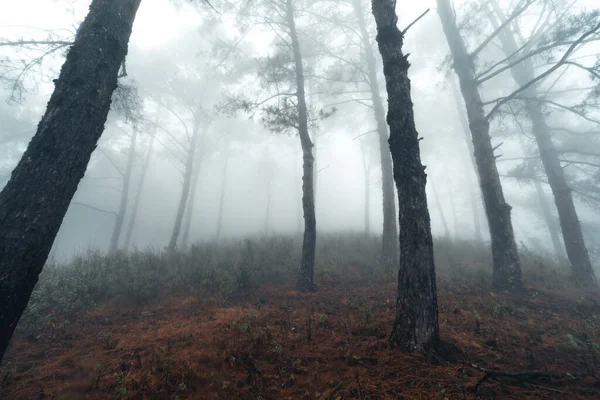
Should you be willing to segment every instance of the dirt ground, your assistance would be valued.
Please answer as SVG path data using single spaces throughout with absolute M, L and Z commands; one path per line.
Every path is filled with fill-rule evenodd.
M 395 286 L 391 284 L 347 286 L 340 282 L 321 282 L 319 293 L 297 294 L 291 286 L 271 285 L 226 299 L 218 295 L 205 293 L 165 298 L 142 306 L 117 301 L 86 313 L 70 323 L 47 327 L 38 337 L 16 336 L 0 370 L 0 399 L 405 399 L 469 399 L 476 398 L 527 399 L 600 399 L 600 381 L 593 376 L 599 366 L 600 296 L 558 293 L 536 287 L 519 296 L 489 292 L 483 286 L 476 288 L 444 283 L 440 289 L 440 323 L 442 337 L 456 344 L 464 353 L 463 361 L 451 364 L 432 364 L 417 354 L 404 354 L 388 349 L 386 340 L 394 317 Z

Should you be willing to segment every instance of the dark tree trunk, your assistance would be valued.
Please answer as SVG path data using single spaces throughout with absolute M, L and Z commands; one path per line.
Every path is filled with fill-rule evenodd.
M 557 209 L 564 242 L 568 258 L 571 263 L 574 279 L 580 285 L 597 285 L 597 281 L 585 242 L 570 188 L 567 182 L 544 115 L 542 111 L 536 87 L 534 84 L 524 91 L 525 97 L 532 100 L 526 100 L 525 105 L 532 122 L 532 129 L 548 181 L 552 191 Z M 511 73 L 516 83 L 521 87 L 532 81 L 535 77 L 535 71 L 532 60 L 528 59 L 522 63 L 516 64 L 511 68 Z M 514 54 L 519 48 L 513 33 L 505 29 L 499 36 L 500 42 L 506 55 Z M 491 2 L 502 20 L 506 19 L 497 3 Z M 488 14 L 493 25 L 499 28 L 499 22 L 490 11 Z
M 553 249 L 556 257 L 561 263 L 567 259 L 560 236 L 560 228 L 556 222 L 552 214 L 550 205 L 541 183 L 537 180 L 534 180 L 533 184 L 537 195 L 541 213 L 553 245 Z M 533 163 L 531 163 L 528 168 L 528 175 L 532 176 L 535 172 L 535 167 Z M 523 153 L 525 154 L 526 150 L 525 144 L 522 138 L 520 138 L 520 142 Z
M 131 135 L 128 159 L 125 172 L 123 178 L 123 184 L 122 186 L 120 203 L 113 230 L 109 247 L 109 255 L 117 252 L 119 240 L 121 235 L 126 214 L 129 197 L 129 193 L 132 173 L 136 155 L 136 149 L 138 130 L 136 124 Z
M 36 133 L 0 195 L 0 360 L 3 355 L 20 317 L 25 309 L 77 187 L 84 174 L 91 155 L 102 133 L 111 102 L 111 97 L 117 85 L 117 75 L 126 55 L 129 38 L 140 0 L 94 0 L 90 6 L 90 11 L 81 25 L 58 78 L 55 82 L 55 89 L 48 103 L 47 109 L 38 126 Z
M 472 188 L 470 198 L 474 221 L 473 220 L 476 240 L 480 243 L 484 242 L 481 227 L 480 212 L 481 200 L 481 189 L 476 183 L 476 179 L 472 179 L 474 173 L 476 178 L 479 176 L 472 143 L 469 131 L 469 126 L 465 112 L 462 106 L 463 101 L 461 97 L 460 91 L 454 78 L 455 77 L 451 77 L 452 89 L 455 100 L 456 109 L 462 128 L 464 142 L 467 148 L 471 165 L 471 174 L 467 174 L 469 187 Z M 466 171 L 469 170 L 465 157 L 461 157 L 464 163 Z
M 433 245 L 426 195 L 426 180 L 425 167 L 421 164 L 418 133 L 415 126 L 410 82 L 408 75 L 409 63 L 406 56 L 402 53 L 403 35 L 397 27 L 397 18 L 394 7 L 395 0 L 372 0 L 372 10 L 377 26 L 377 41 L 382 58 L 388 96 L 388 114 L 387 119 L 390 129 L 389 145 L 393 162 L 393 174 L 399 198 L 400 255 L 398 282 L 398 295 L 396 303 L 396 316 L 389 342 L 392 347 L 406 351 L 427 350 L 439 343 L 438 310 Z
M 167 250 L 171 252 L 176 249 L 177 243 L 181 230 L 183 219 L 187 205 L 192 184 L 192 175 L 194 168 L 195 156 L 198 144 L 200 133 L 198 121 L 196 121 L 190 143 L 190 147 L 188 151 L 185 168 L 183 176 L 183 185 L 173 230 Z
M 225 160 L 222 172 L 221 187 L 221 193 L 219 201 L 218 218 L 217 222 L 216 237 L 217 242 L 220 239 L 222 228 L 224 205 L 226 190 L 227 178 L 227 174 L 229 159 L 229 154 L 226 154 Z
M 476 81 L 473 61 L 466 48 L 457 26 L 449 0 L 437 0 L 438 11 L 451 52 L 453 60 L 453 67 L 459 79 L 460 87 L 465 101 L 481 189 L 490 231 L 493 260 L 493 286 L 499 290 L 522 290 L 522 284 L 521 267 L 511 219 L 511 207 L 506 203 L 500 179 L 495 161 L 494 151 L 489 133 L 489 122 L 485 116 L 484 106 L 479 93 Z
M 303 155 L 303 170 L 302 201 L 305 225 L 300 269 L 298 274 L 297 289 L 301 291 L 313 291 L 317 289 L 314 280 L 314 271 L 316 244 L 316 222 L 314 198 L 314 165 L 313 146 L 308 129 L 308 113 L 305 96 L 303 62 L 295 24 L 292 0 L 286 0 L 286 17 L 294 56 L 297 91 L 298 123 L 298 129 Z
M 149 166 L 151 154 L 152 153 L 155 136 L 152 136 L 149 146 L 142 168 L 139 185 L 138 186 L 133 205 L 127 231 L 124 245 L 124 249 L 127 250 L 129 249 L 131 242 L 133 230 L 136 221 L 143 190 L 145 179 Z
M 548 180 L 553 193 L 568 258 L 572 266 L 573 277 L 578 284 L 584 286 L 597 286 L 597 281 L 585 242 L 570 188 L 567 183 L 559 158 L 543 114 L 540 109 L 539 103 L 528 101 L 527 108 L 533 123 L 533 131 Z
M 199 179 L 201 168 L 202 159 L 198 159 L 200 160 L 196 160 L 190 191 L 188 202 L 186 209 L 187 213 L 187 218 L 185 219 L 183 233 L 181 242 L 182 244 L 182 248 L 187 248 L 189 241 L 191 226 L 193 218 L 195 204 L 195 200 Z
M 379 91 L 379 87 L 376 62 L 374 52 L 366 26 L 363 8 L 360 0 L 353 0 L 354 10 L 358 21 L 365 54 L 369 84 L 373 106 L 374 116 L 376 121 L 379 144 L 379 148 L 382 178 L 383 220 L 382 250 L 381 257 L 381 264 L 397 265 L 398 261 L 398 233 L 396 221 L 396 213 L 394 193 L 394 180 L 392 168 L 392 161 L 388 141 L 388 132 L 384 108 Z
M 433 180 L 431 178 L 429 181 L 434 197 L 435 202 L 439 212 L 442 223 L 444 229 L 445 235 L 448 239 L 452 239 L 452 238 L 447 222 L 443 208 L 441 203 Z

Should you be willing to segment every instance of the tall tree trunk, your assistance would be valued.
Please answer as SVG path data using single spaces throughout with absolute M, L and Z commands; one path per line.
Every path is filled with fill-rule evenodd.
M 388 131 L 383 103 L 379 91 L 379 86 L 377 72 L 377 67 L 374 52 L 366 26 L 363 8 L 360 0 L 353 0 L 353 5 L 360 29 L 366 64 L 375 120 L 376 120 L 378 137 L 382 178 L 383 220 L 382 248 L 381 259 L 382 264 L 396 265 L 398 262 L 398 234 L 394 193 L 394 180 L 392 168 L 392 162 L 388 140 Z
M 221 181 L 221 192 L 219 202 L 218 217 L 217 221 L 216 238 L 217 242 L 219 240 L 221 235 L 222 229 L 223 216 L 225 196 L 226 192 L 227 178 L 227 174 L 229 159 L 229 155 L 228 152 L 225 156 L 224 166 L 223 167 Z
M 430 179 L 429 182 L 431 186 L 433 193 L 435 202 L 438 209 L 443 226 L 445 234 L 445 235 L 448 239 L 452 239 L 452 236 L 449 229 L 443 208 L 438 195 L 433 179 Z
M 196 120 L 189 150 L 187 156 L 185 168 L 183 176 L 183 185 L 173 230 L 167 250 L 170 252 L 174 251 L 176 248 L 186 208 L 192 184 L 192 175 L 194 168 L 194 164 L 197 147 L 200 134 L 199 124 Z
M 525 105 L 532 122 L 532 130 L 538 147 L 545 172 L 555 200 L 568 259 L 571 263 L 573 276 L 576 282 L 581 285 L 597 286 L 597 281 L 585 242 L 570 188 L 566 180 L 551 134 L 541 107 L 541 102 L 536 99 L 540 97 L 537 92 L 537 85 L 533 85 L 524 91 L 525 97 L 531 100 L 525 100 Z M 521 87 L 533 80 L 535 76 L 535 70 L 531 59 L 527 59 L 522 63 L 515 64 L 511 69 L 511 73 L 516 83 Z M 504 29 L 499 36 L 500 42 L 504 51 L 507 56 L 513 54 L 520 48 L 512 32 Z M 491 3 L 502 20 L 498 21 L 490 11 L 488 14 L 493 25 L 499 27 L 501 22 L 506 19 L 497 3 L 492 1 Z
M 187 218 L 185 219 L 183 233 L 181 243 L 183 249 L 187 248 L 190 234 L 191 226 L 193 218 L 195 203 L 195 199 L 200 175 L 202 159 L 198 159 L 200 160 L 196 160 L 192 180 L 192 185 L 190 189 L 190 193 L 187 206 L 186 207 L 187 214 Z
M 456 109 L 462 128 L 464 143 L 465 143 L 471 164 L 471 173 L 467 173 L 467 180 L 470 190 L 470 198 L 474 221 L 475 238 L 480 243 L 484 241 L 481 229 L 480 211 L 481 199 L 481 188 L 475 183 L 479 175 L 474 153 L 473 144 L 470 137 L 469 128 L 469 124 L 463 107 L 462 106 L 463 100 L 461 97 L 460 90 L 454 77 L 451 77 L 450 80 L 452 85 L 452 89 L 455 101 Z M 465 171 L 469 170 L 465 157 L 460 157 L 464 164 Z
M 83 177 L 91 155 L 102 133 L 110 106 L 112 94 L 117 86 L 117 75 L 126 55 L 131 30 L 140 0 L 93 0 L 89 12 L 79 29 L 55 85 L 55 89 L 48 103 L 47 109 L 38 126 L 36 133 L 0 195 L 0 360 L 4 354 L 16 326 L 27 304 L 79 182 Z
M 112 254 L 116 252 L 118 248 L 118 244 L 122 231 L 128 204 L 131 179 L 136 153 L 136 146 L 138 131 L 137 125 L 135 125 L 131 135 L 129 153 L 125 172 L 123 178 L 123 184 L 122 186 L 120 203 L 113 230 L 109 247 L 109 254 Z
M 479 93 L 475 77 L 475 69 L 473 61 L 467 50 L 456 23 L 454 14 L 449 0 L 437 0 L 438 10 L 446 38 L 450 48 L 453 60 L 453 67 L 459 79 L 460 87 L 465 101 L 481 189 L 490 231 L 493 260 L 493 285 L 496 289 L 513 291 L 523 289 L 521 267 L 511 219 L 511 207 L 506 203 L 500 179 L 495 161 L 494 151 L 489 133 L 489 122 L 485 116 L 484 106 Z
M 543 188 L 541 183 L 537 180 L 534 180 L 533 182 L 542 215 L 544 221 L 553 245 L 554 252 L 557 259 L 560 261 L 566 260 L 566 256 L 562 242 L 560 238 L 560 228 L 555 221 L 551 211 L 549 202 Z M 519 141 L 524 154 L 526 153 L 526 147 L 522 137 L 521 137 Z M 533 175 L 535 171 L 534 165 L 530 164 L 528 168 L 528 174 Z
M 152 153 L 155 136 L 153 135 L 150 141 L 149 147 L 143 164 L 140 179 L 131 213 L 125 240 L 124 245 L 124 249 L 127 250 L 129 249 L 131 242 L 133 230 L 136 221 L 143 190 L 145 179 L 149 166 L 151 154 Z
M 316 222 L 314 198 L 314 165 L 313 146 L 308 129 L 308 113 L 305 96 L 303 62 L 295 24 L 292 0 L 286 0 L 286 17 L 294 56 L 297 91 L 298 125 L 298 130 L 303 153 L 303 194 L 302 199 L 304 218 L 305 223 L 300 270 L 298 276 L 297 287 L 298 291 L 313 291 L 317 289 L 314 283 L 314 271 L 316 244 Z
M 396 316 L 389 342 L 391 347 L 409 351 L 430 349 L 440 341 L 439 335 L 436 279 L 432 238 L 429 212 L 427 207 L 425 167 L 421 164 L 418 133 L 415 126 L 408 73 L 409 63 L 406 56 L 402 53 L 403 35 L 397 27 L 397 18 L 394 7 L 395 0 L 372 0 L 372 10 L 377 26 L 377 41 L 383 61 L 383 67 L 388 95 L 388 113 L 387 120 L 390 127 L 390 135 L 389 144 L 393 161 L 393 173 L 399 198 L 400 254 L 398 281 L 398 295 L 396 303 Z

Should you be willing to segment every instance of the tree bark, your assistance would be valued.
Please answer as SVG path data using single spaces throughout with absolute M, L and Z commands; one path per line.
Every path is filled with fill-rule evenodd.
M 493 260 L 493 286 L 499 290 L 517 291 L 523 289 L 521 267 L 511 219 L 511 207 L 506 203 L 500 179 L 495 161 L 494 151 L 489 133 L 489 122 L 486 118 L 483 104 L 478 89 L 475 77 L 475 70 L 473 61 L 467 50 L 456 23 L 454 14 L 449 0 L 437 0 L 438 11 L 446 38 L 449 45 L 453 60 L 453 67 L 458 77 L 462 94 L 465 101 L 481 189 L 490 231 Z
M 229 154 L 227 153 L 225 157 L 225 160 L 222 172 L 221 187 L 221 193 L 219 201 L 219 205 L 218 214 L 216 234 L 215 236 L 217 241 L 220 239 L 222 228 L 224 205 L 226 190 L 227 178 L 227 174 L 229 159 Z
M 131 242 L 133 230 L 136 221 L 143 190 L 145 179 L 149 165 L 154 142 L 156 136 L 153 135 L 150 141 L 149 147 L 143 164 L 140 179 L 131 213 L 125 240 L 124 247 L 125 251 L 129 249 Z
M 526 98 L 525 105 L 532 122 L 532 129 L 540 154 L 546 175 L 553 194 L 568 258 L 572 266 L 572 273 L 577 284 L 585 286 L 597 286 L 597 281 L 585 242 L 570 188 L 567 182 L 544 115 L 542 111 L 540 101 L 536 101 L 539 97 L 537 90 L 537 85 L 532 85 L 523 92 Z M 511 74 L 516 83 L 521 87 L 535 79 L 535 70 L 531 59 L 527 59 L 523 63 L 515 64 L 511 69 Z M 512 32 L 504 29 L 498 37 L 505 54 L 509 55 L 515 52 L 520 48 Z M 506 18 L 496 2 L 491 2 L 502 21 L 497 20 L 491 11 L 488 14 L 493 25 L 497 27 Z
M 130 145 L 127 164 L 123 179 L 123 183 L 121 191 L 121 196 L 120 203 L 112 233 L 108 253 L 111 254 L 115 253 L 118 249 L 118 244 L 122 231 L 127 209 L 129 198 L 129 193 L 134 162 L 136 155 L 136 149 L 138 130 L 137 125 L 134 126 L 130 141 Z
M 302 201 L 305 225 L 304 232 L 301 263 L 296 287 L 300 291 L 313 291 L 317 289 L 314 283 L 314 271 L 316 244 L 316 222 L 314 196 L 314 165 L 313 146 L 308 129 L 308 113 L 305 96 L 303 62 L 295 22 L 292 0 L 286 0 L 286 15 L 295 63 L 295 72 L 297 89 L 298 129 L 303 155 L 303 170 Z
M 373 105 L 374 117 L 376 121 L 378 137 L 382 179 L 383 221 L 381 264 L 397 265 L 398 261 L 398 231 L 396 223 L 396 213 L 394 193 L 394 180 L 392 168 L 392 161 L 388 142 L 389 136 L 383 104 L 379 91 L 379 87 L 376 62 L 374 52 L 366 26 L 363 8 L 360 0 L 353 0 L 353 6 L 358 22 L 364 49 L 370 90 Z
M 125 58 L 132 27 L 140 0 L 94 0 L 90 6 L 90 11 L 78 30 L 74 43 L 67 55 L 45 113 L 21 160 L 12 173 L 11 178 L 0 194 L 0 360 L 4 354 L 16 326 L 28 302 L 77 187 L 84 174 L 91 155 L 102 133 L 111 102 L 111 97 L 117 85 L 118 72 Z
M 187 205 L 192 184 L 192 173 L 194 169 L 194 163 L 200 132 L 199 121 L 195 121 L 194 128 L 187 157 L 183 178 L 183 185 L 173 230 L 167 250 L 172 253 L 176 249 L 177 243 L 181 230 L 183 219 Z
M 383 61 L 383 67 L 388 95 L 388 114 L 387 119 L 390 129 L 389 146 L 393 162 L 393 174 L 399 198 L 400 254 L 398 281 L 398 295 L 396 303 L 396 315 L 389 341 L 391 347 L 407 351 L 428 350 L 440 343 L 439 332 L 435 266 L 429 212 L 427 207 L 425 167 L 421 164 L 418 133 L 415 126 L 410 81 L 408 75 L 409 63 L 406 56 L 402 53 L 403 35 L 397 27 L 397 18 L 393 0 L 372 0 L 372 10 L 377 26 L 377 42 Z

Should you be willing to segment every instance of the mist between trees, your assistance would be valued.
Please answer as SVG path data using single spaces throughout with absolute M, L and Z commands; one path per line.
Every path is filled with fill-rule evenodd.
M 459 268 L 464 261 L 451 244 L 486 258 L 486 285 L 498 291 L 523 292 L 529 283 L 523 260 L 537 257 L 570 279 L 576 288 L 595 288 L 600 255 L 600 140 L 600 12 L 593 1 L 512 0 L 415 2 L 384 0 L 312 1 L 306 0 L 194 1 L 76 0 L 41 5 L 34 23 L 25 24 L 35 0 L 1 7 L 7 11 L 0 23 L 0 81 L 6 101 L 0 105 L 0 183 L 0 346 L 4 352 L 33 291 L 35 305 L 60 288 L 50 278 L 81 265 L 92 262 L 113 278 L 126 270 L 130 282 L 147 267 L 153 282 L 140 293 L 158 284 L 181 290 L 178 280 L 209 281 L 227 295 L 249 283 L 281 276 L 299 292 L 319 292 L 318 277 L 329 264 L 348 263 L 328 250 L 354 243 L 366 253 L 353 259 L 397 277 L 396 317 L 389 338 L 390 347 L 453 358 L 461 351 L 439 335 L 436 262 Z M 236 254 L 249 262 L 205 258 L 202 252 Z M 82 301 L 81 310 L 106 299 L 111 289 Z M 214 265 L 228 266 L 232 274 L 216 279 L 224 271 Z M 54 272 L 41 271 L 50 256 Z M 41 273 L 45 276 L 38 292 L 33 290 Z M 196 262 L 206 264 L 196 272 L 190 265 Z M 79 255 L 91 248 L 88 262 Z

